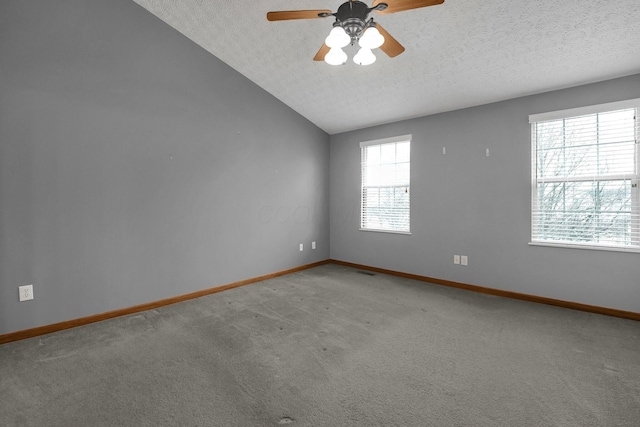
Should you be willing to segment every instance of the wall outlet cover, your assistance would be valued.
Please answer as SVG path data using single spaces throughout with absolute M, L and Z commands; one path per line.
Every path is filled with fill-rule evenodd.
M 33 285 L 28 285 L 18 286 L 19 296 L 19 300 L 20 302 L 34 299 L 33 290 Z

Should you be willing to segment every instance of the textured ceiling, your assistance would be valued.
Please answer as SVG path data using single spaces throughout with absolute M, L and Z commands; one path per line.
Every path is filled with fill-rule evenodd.
M 339 67 L 312 60 L 332 26 L 333 18 L 271 22 L 265 18 L 268 11 L 307 9 L 337 9 L 343 0 L 264 0 L 252 2 L 237 0 L 133 0 L 254 82 L 330 134 L 532 94 L 634 74 L 640 72 L 640 0 L 447 0 L 441 5 L 384 15 L 372 13 L 373 17 L 407 49 L 393 60 L 376 49 L 377 62 L 362 68 L 351 61 L 356 49 L 346 48 L 350 61 Z

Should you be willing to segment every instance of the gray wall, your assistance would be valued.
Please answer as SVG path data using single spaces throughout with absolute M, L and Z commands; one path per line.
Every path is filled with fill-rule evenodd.
M 331 258 L 431 277 L 612 308 L 640 312 L 640 254 L 530 246 L 530 182 L 531 160 L 529 114 L 640 97 L 640 74 L 624 78 L 400 122 L 332 136 L 330 150 L 330 224 Z M 413 133 L 411 168 L 411 236 L 359 231 L 360 141 Z M 466 267 L 452 264 L 454 254 L 468 255 L 470 264 Z M 490 148 L 490 157 L 485 156 L 485 148 Z M 444 145 L 447 155 L 441 154 Z
M 328 135 L 130 0 L 1 1 L 0 6 L 0 334 L 127 307 L 282 270 L 328 258 Z M 19 304 L 17 286 L 34 283 L 35 300 Z M 310 241 L 316 240 L 319 248 L 311 252 Z M 305 243 L 305 252 L 298 252 L 298 243 Z

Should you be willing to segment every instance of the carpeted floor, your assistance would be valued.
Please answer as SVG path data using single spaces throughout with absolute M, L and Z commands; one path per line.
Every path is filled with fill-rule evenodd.
M 640 322 L 632 321 L 473 293 L 380 274 L 371 275 L 338 265 L 323 266 L 159 309 L 0 346 L 0 425 L 5 426 L 386 426 L 640 426 Z

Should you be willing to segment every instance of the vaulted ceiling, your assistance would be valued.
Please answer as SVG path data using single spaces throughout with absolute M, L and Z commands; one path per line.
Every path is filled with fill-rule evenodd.
M 358 66 L 351 61 L 356 47 L 345 47 L 350 59 L 345 65 L 333 66 L 312 60 L 332 27 L 333 18 L 268 22 L 265 15 L 269 11 L 308 9 L 329 9 L 335 12 L 343 0 L 264 0 L 251 2 L 236 0 L 133 0 L 330 134 L 532 94 L 640 73 L 640 0 L 445 0 L 444 4 L 385 15 L 371 15 L 407 49 L 394 59 L 375 49 L 377 61 L 370 66 Z

